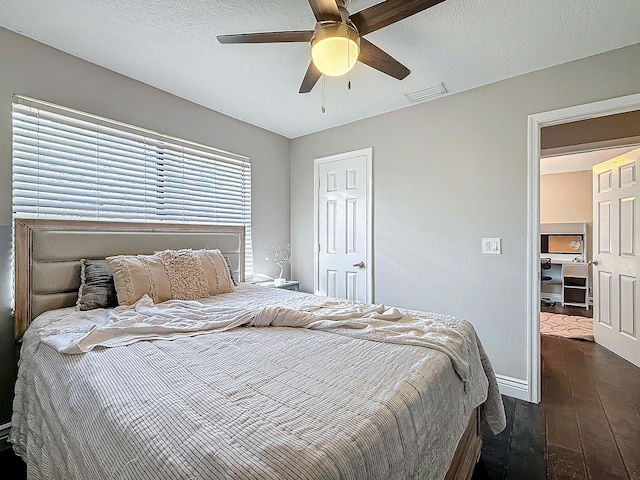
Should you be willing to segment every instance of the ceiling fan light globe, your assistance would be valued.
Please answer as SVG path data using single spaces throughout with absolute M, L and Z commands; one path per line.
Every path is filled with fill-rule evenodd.
M 357 31 L 350 25 L 342 23 L 333 22 L 323 23 L 317 23 L 311 46 L 311 52 L 312 60 L 317 69 L 322 73 L 329 76 L 340 76 L 349 72 L 354 66 L 358 59 L 360 51 L 360 40 Z
M 324 74 L 330 76 L 340 76 L 349 72 L 354 66 L 357 61 L 359 53 L 359 44 L 353 39 L 342 37 L 328 37 L 314 43 L 312 47 L 312 59 L 315 66 Z

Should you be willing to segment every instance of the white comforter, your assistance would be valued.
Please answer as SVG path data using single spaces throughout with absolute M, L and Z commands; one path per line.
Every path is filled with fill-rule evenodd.
M 235 292 L 198 302 L 175 301 L 157 305 L 145 299 L 132 308 L 82 313 L 68 309 L 46 314 L 36 320 L 25 336 L 15 397 L 11 439 L 17 452 L 27 461 L 30 479 L 175 478 L 360 478 L 365 479 L 442 478 L 472 410 L 488 398 L 488 419 L 493 430 L 501 430 L 505 419 L 491 368 L 470 324 L 453 317 L 339 302 L 280 290 L 243 286 Z

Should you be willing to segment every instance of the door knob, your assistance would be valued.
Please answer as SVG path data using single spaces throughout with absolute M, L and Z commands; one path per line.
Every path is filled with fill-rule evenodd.
M 365 267 L 365 263 L 362 261 L 358 262 L 360 263 L 353 264 L 354 267 L 363 268 Z
M 588 264 L 591 265 L 596 265 L 597 267 L 598 263 L 598 260 L 594 260 L 596 259 L 589 261 Z

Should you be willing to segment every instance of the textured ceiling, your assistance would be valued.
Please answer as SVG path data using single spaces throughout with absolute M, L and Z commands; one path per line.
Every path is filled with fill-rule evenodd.
M 541 158 L 540 163 L 540 174 L 543 175 L 591 170 L 594 165 L 638 149 L 638 145 L 633 146 L 604 149 L 587 152 Z
M 366 37 L 410 68 L 413 73 L 401 82 L 359 63 L 351 74 L 352 90 L 347 92 L 345 78 L 327 78 L 326 83 L 326 114 L 321 114 L 322 80 L 310 94 L 297 94 L 310 57 L 308 44 L 242 45 L 220 45 L 215 38 L 218 34 L 313 28 L 314 18 L 306 0 L 254 1 L 200 0 L 0 0 L 0 25 L 46 44 L 225 114 L 292 138 L 411 105 L 404 95 L 442 82 L 451 94 L 510 77 L 640 42 L 640 0 L 449 0 L 412 17 L 373 33 Z M 348 10 L 353 13 L 380 2 L 367 0 L 352 0 Z

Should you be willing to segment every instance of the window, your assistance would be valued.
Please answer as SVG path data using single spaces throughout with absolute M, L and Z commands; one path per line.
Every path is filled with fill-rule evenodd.
M 247 158 L 95 116 L 24 97 L 14 96 L 13 111 L 13 217 L 123 221 L 243 224 L 246 228 L 246 275 L 252 274 L 251 221 L 251 165 Z

